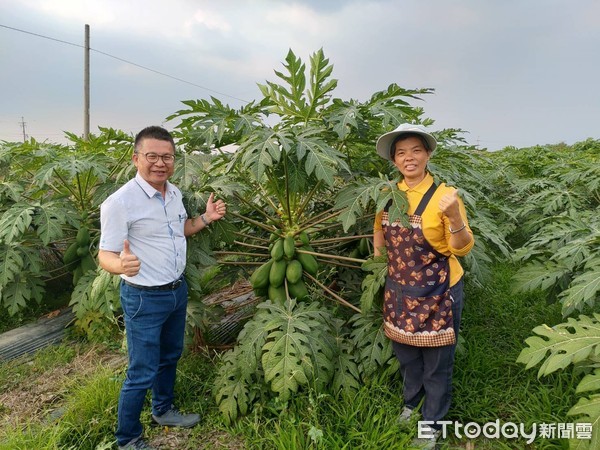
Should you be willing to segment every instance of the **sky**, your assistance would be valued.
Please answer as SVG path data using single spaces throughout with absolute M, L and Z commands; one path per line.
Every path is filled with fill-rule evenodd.
M 83 134 L 84 84 L 84 25 L 90 25 L 90 132 L 97 133 L 99 126 L 117 128 L 133 135 L 148 125 L 162 125 L 171 130 L 179 123 L 165 118 L 186 106 L 180 102 L 215 97 L 234 108 L 261 97 L 257 84 L 278 80 L 273 71 L 281 71 L 289 48 L 307 63 L 311 54 L 321 48 L 334 66 L 333 77 L 339 81 L 333 97 L 363 101 L 394 83 L 408 89 L 432 88 L 435 92 L 411 103 L 424 109 L 424 116 L 435 121 L 431 129 L 461 128 L 467 143 L 489 149 L 575 142 L 600 136 L 600 0 L 218 0 L 0 0 L 0 141 L 23 141 L 23 134 L 39 141 L 65 143 L 64 131 Z

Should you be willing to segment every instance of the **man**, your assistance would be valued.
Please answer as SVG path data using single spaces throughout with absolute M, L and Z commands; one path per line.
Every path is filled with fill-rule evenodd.
M 104 201 L 101 207 L 101 233 L 99 263 L 104 270 L 121 276 L 121 303 L 124 314 L 129 362 L 126 378 L 121 389 L 118 407 L 118 425 L 116 437 L 120 449 L 151 449 L 143 439 L 140 418 L 147 390 L 152 389 L 152 422 L 162 426 L 192 427 L 200 421 L 198 414 L 181 414 L 173 405 L 176 369 L 183 347 L 188 289 L 183 275 L 186 259 L 186 237 L 198 232 L 226 214 L 226 204 L 221 200 L 214 202 L 212 193 L 207 202 L 206 212 L 198 217 L 188 218 L 183 205 L 181 191 L 167 180 L 174 172 L 175 144 L 169 132 L 161 127 L 151 126 L 140 131 L 135 139 L 132 160 L 137 169 L 136 176 Z

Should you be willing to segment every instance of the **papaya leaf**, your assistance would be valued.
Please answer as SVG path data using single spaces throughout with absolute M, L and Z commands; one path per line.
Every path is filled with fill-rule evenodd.
M 178 180 L 177 183 L 179 188 L 183 190 L 188 190 L 200 184 L 200 178 L 205 172 L 205 168 L 200 157 L 197 155 L 192 155 L 185 153 L 181 153 L 176 156 L 177 160 L 176 161 L 175 171 L 173 177 Z
M 34 177 L 34 181 L 41 187 L 49 183 L 56 175 L 60 176 L 63 184 L 76 181 L 78 175 L 86 174 L 88 173 L 96 178 L 100 181 L 106 180 L 109 172 L 109 168 L 114 164 L 109 158 L 101 154 L 91 154 L 87 155 L 79 153 L 80 154 L 63 154 L 41 167 Z
M 410 107 L 408 103 L 401 97 L 420 99 L 419 95 L 432 93 L 434 91 L 428 88 L 416 90 L 405 90 L 393 82 L 386 90 L 374 93 L 368 101 L 365 106 L 370 115 L 380 118 L 383 129 L 394 128 L 405 122 L 412 122 L 420 116 L 422 112 L 419 108 Z
M 342 328 L 342 321 L 338 319 L 333 321 L 335 345 L 337 351 L 334 360 L 335 371 L 332 381 L 332 388 L 333 392 L 338 392 L 342 391 L 347 392 L 358 391 L 360 388 L 360 377 L 357 363 L 353 351 L 353 346 L 347 333 Z
M 557 261 L 573 270 L 577 270 L 587 259 L 589 259 L 593 251 L 593 247 L 589 244 L 585 238 L 578 238 L 572 240 L 564 245 L 557 249 L 551 257 L 552 260 Z
M 24 261 L 21 252 L 16 244 L 11 245 L 3 245 L 0 247 L 3 251 L 0 254 L 0 294 L 2 289 L 15 279 L 22 270 L 24 265 Z
M 48 275 L 47 271 L 44 269 L 43 264 L 42 256 L 38 249 L 30 247 L 22 247 L 18 247 L 23 261 L 23 272 L 29 272 L 32 274 L 37 274 L 38 277 L 47 277 Z
M 294 299 L 286 302 L 287 308 L 271 305 L 265 305 L 277 315 L 269 323 L 269 334 L 266 343 L 263 347 L 262 364 L 264 371 L 265 382 L 270 383 L 272 391 L 276 392 L 283 401 L 289 400 L 292 394 L 298 391 L 299 386 L 307 384 L 309 380 L 307 373 L 310 369 L 303 364 L 303 356 L 310 352 L 306 346 L 306 334 L 312 331 L 305 321 L 301 320 L 297 315 L 292 315 L 295 304 Z M 292 317 L 285 317 L 286 311 Z
M 600 354 L 600 314 L 596 314 L 592 317 L 582 315 L 577 319 L 569 318 L 566 323 L 559 324 L 551 328 L 546 325 L 540 325 L 532 330 L 537 336 L 528 337 L 525 341 L 528 347 L 523 348 L 516 361 L 525 364 L 527 369 L 531 368 L 546 358 L 538 372 L 538 377 L 550 374 L 557 370 L 565 368 L 571 364 L 579 363 L 586 360 L 593 355 Z
M 228 167 L 231 168 L 239 164 L 245 169 L 249 170 L 257 182 L 261 180 L 266 170 L 281 161 L 282 151 L 286 152 L 290 150 L 292 143 L 292 137 L 287 131 L 278 132 L 265 128 L 263 129 L 257 129 L 255 133 L 242 143 Z
M 215 194 L 216 199 L 223 198 L 223 196 L 228 197 L 232 196 L 236 193 L 242 193 L 249 188 L 247 186 L 225 177 L 212 180 L 210 180 L 205 184 L 205 188 L 208 188 L 217 194 Z M 208 194 L 206 194 L 205 198 L 208 199 Z
M 202 273 L 194 263 L 187 261 L 184 273 L 189 292 L 190 300 L 194 300 L 195 305 L 194 307 L 196 312 L 200 314 L 203 312 L 203 303 L 200 301 L 204 294 L 201 282 Z M 195 316 L 189 310 L 188 318 L 194 320 L 197 318 L 192 318 L 189 316 Z M 188 309 L 192 309 L 192 304 L 188 305 Z M 199 324 L 201 322 L 199 318 L 198 320 Z M 200 325 L 198 328 L 202 328 Z
M 544 263 L 536 261 L 528 264 L 527 266 L 520 268 L 513 278 L 515 282 L 514 289 L 518 291 L 532 291 L 537 289 L 548 290 L 569 273 L 569 269 L 553 261 L 547 261 Z
M 469 224 L 472 229 L 477 235 L 476 242 L 480 240 L 484 240 L 488 243 L 492 243 L 496 249 L 500 249 L 501 255 L 508 259 L 511 258 L 511 250 L 509 245 L 502 234 L 498 232 L 498 228 L 494 221 L 487 218 L 483 213 L 473 214 L 473 218 Z
M 381 254 L 383 255 L 370 257 L 361 267 L 363 271 L 371 272 L 363 280 L 361 287 L 362 287 L 361 301 L 361 310 L 366 311 L 372 310 L 377 295 L 385 284 L 388 270 L 387 263 L 387 254 Z
M 352 184 L 340 191 L 337 196 L 334 208 L 344 210 L 340 216 L 340 220 L 342 223 L 345 231 L 351 228 L 356 222 L 357 217 L 360 217 L 368 207 L 371 197 L 372 186 L 368 183 Z
M 308 185 L 306 175 L 301 164 L 294 159 L 288 157 L 287 168 L 287 174 L 288 188 L 290 192 L 295 193 L 299 193 L 306 192 Z
M 115 276 L 110 274 L 110 273 L 103 270 L 100 270 L 93 279 L 91 284 L 91 288 L 89 294 L 90 298 L 94 299 L 104 297 L 105 293 L 112 287 L 113 283 L 113 278 Z
M 288 72 L 288 76 L 278 71 L 274 73 L 289 86 L 290 90 L 288 92 L 283 86 L 276 86 L 279 92 L 283 94 L 290 102 L 290 103 L 298 105 L 299 107 L 303 106 L 303 97 L 306 84 L 305 69 L 306 67 L 299 57 L 298 58 L 290 48 L 285 58 L 286 64 L 284 66 Z
M 11 316 L 17 313 L 26 307 L 29 300 L 34 299 L 39 303 L 42 299 L 44 290 L 43 287 L 43 283 L 39 278 L 30 277 L 24 272 L 2 288 L 1 292 L 2 296 L 2 302 Z
M 592 373 L 585 375 L 579 383 L 576 388 L 576 393 L 579 393 L 593 391 L 600 391 L 600 369 L 597 369 Z
M 239 356 L 240 350 L 234 349 L 224 354 L 215 382 L 214 389 L 216 402 L 220 411 L 224 416 L 226 423 L 230 423 L 238 417 L 238 411 L 243 415 L 247 413 L 251 403 L 250 390 L 251 380 L 243 370 L 239 362 Z
M 391 200 L 391 205 L 388 211 L 388 219 L 389 223 L 399 222 L 404 226 L 409 226 L 407 213 L 408 207 L 408 201 L 405 192 L 399 190 L 396 183 L 389 180 L 384 181 L 385 188 L 381 190 L 379 196 L 375 199 L 376 203 L 376 211 L 382 211 Z
M 92 339 L 101 337 L 100 330 L 105 329 L 102 318 L 107 319 L 112 318 L 119 302 L 119 289 L 120 277 L 112 275 L 102 270 L 98 269 L 97 271 L 89 270 L 81 276 L 71 295 L 70 305 L 75 313 L 77 326 L 87 334 L 88 338 Z
M 600 258 L 596 258 L 587 264 L 584 272 L 574 278 L 568 288 L 558 295 L 563 306 L 562 309 L 563 316 L 570 315 L 575 309 L 582 311 L 585 303 L 592 308 L 596 303 L 600 290 Z
M 578 402 L 567 412 L 567 415 L 572 416 L 579 416 L 575 425 L 577 431 L 578 424 L 591 424 L 591 429 L 587 428 L 591 433 L 591 439 L 571 439 L 569 442 L 571 450 L 575 449 L 582 450 L 591 450 L 600 448 L 600 395 L 593 395 L 588 398 L 580 398 Z
M 333 130 L 341 140 L 345 140 L 349 136 L 353 129 L 359 129 L 359 120 L 362 120 L 362 115 L 359 108 L 354 101 L 346 102 L 342 102 L 336 99 L 334 102 L 334 108 L 329 112 L 328 120 Z
M 391 342 L 384 334 L 382 323 L 382 315 L 381 311 L 372 310 L 366 314 L 356 315 L 352 318 L 353 330 L 351 334 L 351 338 L 357 350 L 357 361 L 361 375 L 367 378 L 371 377 L 388 363 L 390 359 L 394 359 Z
M 0 218 L 0 241 L 9 244 L 22 238 L 22 236 L 28 229 L 32 222 L 35 210 L 35 206 L 26 205 L 22 203 L 18 203 L 11 206 Z
M 24 192 L 24 187 L 17 182 L 13 181 L 9 181 L 3 180 L 0 184 L 0 199 L 9 199 L 14 202 L 19 202 L 21 198 L 21 194 Z M 1 201 L 4 203 L 4 200 Z
M 333 65 L 329 65 L 329 59 L 326 59 L 322 48 L 310 56 L 310 79 L 309 88 L 307 94 L 309 106 L 308 113 L 305 117 L 307 120 L 313 116 L 311 115 L 321 107 L 328 103 L 329 99 L 327 95 L 337 87 L 337 80 L 333 79 L 328 80 L 332 73 L 333 69 Z
M 490 265 L 492 264 L 492 260 L 489 256 L 487 250 L 484 244 L 476 238 L 474 246 L 468 254 L 461 259 L 461 263 L 464 262 L 465 266 L 475 283 L 480 286 L 483 286 L 484 280 L 488 279 L 490 272 Z
M 243 365 L 250 372 L 254 372 L 257 368 L 263 352 L 263 347 L 265 344 L 269 333 L 267 325 L 271 318 L 267 311 L 259 309 L 257 313 L 244 326 L 238 337 L 239 346 L 245 349 L 239 358 L 243 360 Z
M 305 344 L 309 351 L 304 355 L 303 360 L 304 366 L 308 367 L 307 376 L 314 384 L 318 391 L 322 391 L 330 382 L 334 373 L 334 358 L 335 354 L 334 347 L 335 343 L 329 333 L 317 332 L 312 332 L 307 335 Z M 330 322 L 333 318 L 327 314 L 328 318 L 324 323 Z
M 33 224 L 36 228 L 37 233 L 44 245 L 47 245 L 51 242 L 59 239 L 63 237 L 62 227 L 65 223 L 66 217 L 64 210 L 53 203 L 36 205 L 35 212 L 33 219 Z
M 346 163 L 342 158 L 343 155 L 330 147 L 323 141 L 315 139 L 305 139 L 303 143 L 307 148 L 307 152 L 305 166 L 306 173 L 309 175 L 314 174 L 318 180 L 325 182 L 327 186 L 334 186 L 334 178 L 340 170 L 350 171 Z
M 360 183 L 353 183 L 341 190 L 336 198 L 335 209 L 343 210 L 340 215 L 340 219 L 346 231 L 356 223 L 356 219 L 364 214 L 368 209 L 373 207 L 372 201 L 374 202 L 376 211 L 380 211 L 384 209 L 388 202 L 393 201 L 388 213 L 389 214 L 390 222 L 399 221 L 406 225 L 408 224 L 408 218 L 406 215 L 408 204 L 405 193 L 399 190 L 396 182 L 382 178 L 368 178 Z

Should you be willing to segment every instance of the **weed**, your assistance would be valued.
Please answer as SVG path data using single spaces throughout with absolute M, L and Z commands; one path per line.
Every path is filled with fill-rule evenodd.
M 313 390 L 300 391 L 284 404 L 259 404 L 252 413 L 227 426 L 220 415 L 212 394 L 215 369 L 212 361 L 200 354 L 186 353 L 179 363 L 176 390 L 177 406 L 184 411 L 201 413 L 202 423 L 191 430 L 149 429 L 150 413 L 147 403 L 142 418 L 148 440 L 160 448 L 249 450 L 254 449 L 277 450 L 350 450 L 406 449 L 416 433 L 416 429 L 401 429 L 396 422 L 402 406 L 402 381 L 399 374 L 379 379 L 351 394 L 318 394 Z M 511 289 L 511 277 L 517 268 L 507 263 L 494 268 L 493 277 L 483 288 L 468 287 L 462 327 L 463 351 L 457 354 L 454 375 L 454 398 L 452 407 L 446 419 L 464 424 L 472 421 L 481 425 L 496 420 L 526 424 L 571 422 L 566 413 L 575 398 L 574 387 L 579 376 L 567 370 L 538 380 L 534 371 L 528 371 L 514 362 L 532 328 L 540 323 L 554 324 L 561 321 L 560 304 L 548 305 L 541 293 L 514 293 Z M 11 362 L 0 365 L 0 394 L 10 395 L 13 388 L 59 371 L 62 375 L 54 380 L 52 400 L 40 407 L 32 419 L 22 419 L 17 427 L 2 427 L 0 434 L 0 449 L 110 449 L 116 422 L 116 406 L 125 366 L 124 355 L 114 352 L 115 344 L 108 347 L 119 359 L 108 367 L 100 362 L 99 356 L 107 347 L 91 347 L 80 344 L 64 344 L 40 352 L 30 361 Z M 533 444 L 507 439 L 494 440 L 479 438 L 470 442 L 454 437 L 450 428 L 450 436 L 442 445 L 442 449 L 460 449 L 472 444 L 483 450 L 535 449 L 540 450 L 564 448 L 565 442 L 537 438 Z M 40 394 L 49 398 L 47 389 Z

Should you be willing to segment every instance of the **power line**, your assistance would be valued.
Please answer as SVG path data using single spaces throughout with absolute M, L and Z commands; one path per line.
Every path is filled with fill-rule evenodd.
M 182 79 L 147 67 L 121 58 L 98 50 L 90 48 L 90 50 L 115 59 L 129 64 L 172 79 L 178 81 L 200 88 L 204 89 L 211 92 L 224 96 L 247 103 L 249 103 L 249 101 L 214 90 Z
M 103 55 L 117 60 L 154 73 L 162 76 L 206 90 L 210 92 L 246 103 L 250 103 L 249 101 L 230 95 L 217 91 L 195 83 L 171 75 L 145 66 L 133 62 L 110 54 L 96 49 L 90 48 L 90 50 Z M 0 24 L 0 27 L 46 39 L 73 46 L 81 48 L 85 47 L 82 45 L 62 40 L 24 30 Z
M 0 23 L 0 27 L 1 27 L 28 34 L 38 37 L 54 41 L 70 45 L 83 48 L 81 45 L 62 40 L 43 35 L 12 27 L 1 24 Z

